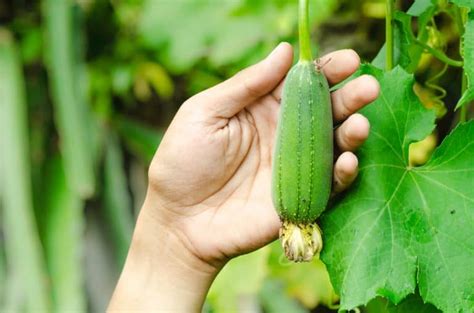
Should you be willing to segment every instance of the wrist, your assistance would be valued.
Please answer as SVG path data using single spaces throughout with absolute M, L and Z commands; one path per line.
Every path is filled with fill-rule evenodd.
M 173 230 L 173 226 L 157 218 L 156 208 L 151 206 L 147 199 L 139 215 L 129 251 L 125 265 L 110 305 L 109 310 L 149 310 L 183 312 L 189 312 L 200 311 L 208 290 L 219 270 L 200 259 L 188 249 L 178 234 Z

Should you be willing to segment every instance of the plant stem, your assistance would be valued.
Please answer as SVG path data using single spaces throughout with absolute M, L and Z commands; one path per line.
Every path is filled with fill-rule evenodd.
M 299 61 L 312 61 L 312 57 L 310 41 L 310 37 L 308 11 L 308 0 L 299 0 L 299 13 L 298 17 L 299 31 L 299 47 L 300 45 Z
M 460 30 L 460 37 L 461 35 L 460 42 L 460 54 L 464 59 L 463 42 L 462 37 L 464 34 L 465 29 L 464 26 L 467 19 L 467 12 L 463 9 L 458 12 L 461 14 L 457 15 L 457 20 L 460 21 L 460 25 L 462 25 L 462 28 Z M 461 107 L 459 121 L 461 123 L 466 121 L 467 119 L 467 114 L 468 102 Z M 462 77 L 461 92 L 461 97 L 465 92 L 467 88 L 467 78 L 464 68 L 461 73 Z
M 388 71 L 392 69 L 393 67 L 394 52 L 393 41 L 393 18 L 394 4 L 394 0 L 386 0 L 386 70 Z
M 436 49 L 417 39 L 413 41 L 418 45 L 422 47 L 430 53 L 435 57 L 441 61 L 449 65 L 456 67 L 462 67 L 464 62 L 460 60 L 456 60 L 452 59 L 445 54 L 441 51 Z
M 460 113 L 459 122 L 465 122 L 467 119 L 467 112 L 468 104 L 470 103 L 465 103 L 460 109 Z M 467 88 L 467 78 L 463 69 L 462 74 L 462 79 L 461 92 L 461 96 L 463 95 Z
M 456 23 L 460 37 L 463 36 L 464 32 L 464 28 L 463 17 L 462 9 L 457 6 L 456 5 L 453 13 L 454 13 L 452 17 Z

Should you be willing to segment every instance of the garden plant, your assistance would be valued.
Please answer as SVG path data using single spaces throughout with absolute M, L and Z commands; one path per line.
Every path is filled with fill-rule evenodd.
M 282 102 L 297 103 L 301 96 L 311 103 L 329 107 L 329 94 L 362 75 L 371 74 L 380 84 L 380 97 L 360 111 L 372 125 L 368 139 L 356 153 L 359 160 L 359 176 L 348 190 L 330 197 L 330 177 L 332 162 L 332 139 L 315 134 L 310 119 L 296 124 L 297 115 L 290 116 L 278 135 L 297 133 L 310 145 L 302 146 L 280 146 L 281 161 L 274 170 L 274 179 L 292 177 L 289 181 L 298 190 L 318 183 L 303 198 L 321 197 L 317 209 L 309 204 L 296 213 L 278 204 L 297 203 L 292 195 L 281 195 L 278 180 L 274 180 L 274 202 L 282 219 L 289 221 L 282 232 L 283 249 L 280 241 L 229 262 L 211 286 L 203 312 L 362 312 L 373 313 L 416 312 L 474 312 L 474 113 L 474 0 L 425 0 L 405 1 L 383 0 L 307 0 L 163 1 L 159 0 L 87 1 L 0 1 L 0 294 L 0 312 L 25 312 L 104 311 L 128 250 L 134 223 L 146 191 L 146 169 L 174 112 L 186 98 L 225 79 L 243 67 L 255 62 L 282 40 L 292 43 L 305 66 L 292 69 L 293 73 L 308 75 L 309 87 L 289 74 Z M 338 48 L 353 48 L 363 56 L 362 64 L 353 76 L 329 89 L 321 70 L 326 64 L 312 63 L 314 57 Z M 296 227 L 310 229 L 310 240 L 322 241 L 310 247 L 293 244 L 287 233 Z M 317 118 L 332 135 L 330 113 L 321 111 Z M 327 161 L 314 166 L 308 148 Z M 304 180 L 294 171 L 309 171 Z M 322 181 L 312 173 L 322 173 L 328 178 Z M 302 38 L 298 46 L 298 19 Z

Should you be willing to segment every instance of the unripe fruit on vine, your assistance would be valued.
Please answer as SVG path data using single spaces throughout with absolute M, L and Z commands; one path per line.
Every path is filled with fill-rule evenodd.
M 328 82 L 321 69 L 322 65 L 313 63 L 309 44 L 309 34 L 307 24 L 307 0 L 300 0 L 300 58 L 287 75 L 283 88 L 280 112 L 273 161 L 272 194 L 274 205 L 282 221 L 280 236 L 285 253 L 288 259 L 296 262 L 309 261 L 322 250 L 321 231 L 315 221 L 320 214 L 325 210 L 331 190 L 333 163 L 333 133 L 332 110 Z

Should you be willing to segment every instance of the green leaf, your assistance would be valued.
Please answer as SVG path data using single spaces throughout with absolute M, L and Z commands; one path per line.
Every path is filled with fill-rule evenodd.
M 156 63 L 152 62 L 145 62 L 138 65 L 138 75 L 142 75 L 154 89 L 157 94 L 161 97 L 165 99 L 169 99 L 173 95 L 174 89 L 173 81 L 169 76 L 165 69 L 160 65 Z
M 364 308 L 364 313 L 387 313 L 387 307 L 389 303 L 387 299 L 379 297 L 377 297 L 369 302 Z
M 261 288 L 267 272 L 267 260 L 269 252 L 269 247 L 264 248 L 232 260 L 227 264 L 217 277 L 212 286 L 209 292 L 208 297 L 209 302 L 216 312 L 234 312 L 238 311 L 239 301 L 245 298 L 257 297 Z
M 474 98 L 474 12 L 471 11 L 468 15 L 467 23 L 466 21 L 465 26 L 465 30 L 464 34 L 462 38 L 462 47 L 464 62 L 463 69 L 464 67 L 464 72 L 467 78 L 467 88 L 456 105 L 456 109 L 457 109 L 471 102 Z
M 73 191 L 66 178 L 63 162 L 58 154 L 50 158 L 45 170 L 46 176 L 44 180 L 44 200 L 41 213 L 44 217 L 43 235 L 48 267 L 50 273 L 54 308 L 54 312 L 64 312 L 70 310 L 81 312 L 86 311 L 87 305 L 83 283 L 83 268 L 81 255 L 83 255 L 82 236 L 84 228 L 84 204 L 80 197 Z
M 74 8 L 71 1 L 63 1 L 49 0 L 44 3 L 43 15 L 45 22 L 48 73 L 52 88 L 55 120 L 61 140 L 60 144 L 66 170 L 66 174 L 72 188 L 85 199 L 93 194 L 95 187 L 95 180 L 93 156 L 90 152 L 90 136 L 89 128 L 91 124 L 87 104 L 84 100 L 83 86 L 79 77 L 79 68 L 73 39 L 75 39 L 74 27 Z
M 395 64 L 400 65 L 409 72 L 413 72 L 415 71 L 422 54 L 423 50 L 424 49 L 414 43 L 415 37 L 411 29 L 411 16 L 405 13 L 398 11 L 396 11 L 394 15 L 394 60 Z M 381 68 L 385 68 L 385 44 L 372 62 L 373 65 Z
M 432 9 L 433 6 L 436 6 L 436 0 L 416 0 L 407 11 L 407 14 L 414 16 L 419 16 L 423 14 Z
M 42 38 L 41 29 L 37 28 L 32 28 L 25 33 L 20 43 L 20 47 L 19 48 L 21 52 L 23 62 L 26 64 L 31 64 L 34 62 L 36 62 L 41 55 L 42 42 Z
M 407 13 L 408 14 L 415 17 L 418 17 L 418 27 L 419 33 L 424 31 L 427 24 L 431 19 L 436 12 L 438 8 L 438 0 L 416 0 L 408 10 Z
M 220 26 L 219 31 L 215 36 L 215 42 L 209 58 L 212 63 L 212 66 L 217 68 L 220 66 L 237 61 L 260 42 L 264 38 L 265 33 L 260 20 L 253 17 L 241 17 L 232 23 L 225 23 Z
M 104 173 L 104 195 L 105 215 L 107 223 L 111 230 L 111 237 L 116 246 L 118 268 L 122 268 L 124 262 L 127 254 L 132 234 L 133 226 L 132 210 L 132 205 L 127 185 L 127 179 L 123 164 L 123 160 L 119 144 L 115 134 L 110 134 L 108 139 L 107 148 L 105 156 Z
M 378 297 L 370 302 L 367 306 L 365 310 L 368 313 L 440 313 L 440 311 L 430 304 L 425 304 L 419 295 L 420 294 L 412 294 L 408 296 L 397 305 L 394 304 L 383 298 Z
M 269 47 L 274 47 L 279 41 L 292 35 L 297 21 L 297 1 L 246 1 L 242 0 L 232 1 L 221 1 L 218 5 L 212 1 L 180 0 L 182 1 L 165 1 L 145 0 L 143 8 L 142 17 L 139 27 L 139 34 L 145 45 L 150 48 L 159 51 L 160 60 L 171 72 L 179 74 L 188 70 L 202 59 L 208 60 L 214 68 L 227 65 L 241 61 L 254 52 L 263 44 Z M 311 25 L 321 21 L 330 16 L 337 6 L 337 0 L 313 0 L 310 11 Z
M 222 80 L 210 71 L 204 70 L 197 70 L 189 73 L 188 82 L 186 93 L 191 95 L 196 94 L 215 85 L 221 82 Z
M 440 311 L 430 304 L 425 304 L 419 295 L 413 293 L 403 300 L 400 304 L 396 305 L 389 303 L 387 307 L 388 313 L 440 313 Z
M 116 128 L 118 132 L 123 139 L 128 148 L 139 157 L 143 159 L 147 162 L 151 161 L 164 134 L 163 130 L 157 130 L 130 119 L 123 116 L 115 118 Z
M 284 283 L 286 292 L 293 298 L 299 300 L 304 306 L 309 308 L 316 307 L 322 304 L 328 307 L 331 307 L 338 302 L 338 297 L 335 293 L 330 281 L 328 273 L 324 264 L 319 260 L 313 260 L 312 262 L 296 264 L 292 262 L 288 262 L 286 258 L 279 242 L 276 242 L 270 246 L 272 249 L 269 261 L 270 269 L 270 274 L 272 278 L 276 278 Z
M 432 132 L 434 125 L 434 112 L 425 110 L 413 92 L 414 78 L 399 67 L 385 74 L 373 67 L 365 66 L 364 70 L 378 78 L 382 92 L 377 100 L 362 111 L 372 125 L 370 136 L 359 152 L 360 174 L 353 186 L 322 218 L 325 247 L 321 256 L 328 268 L 334 286 L 340 295 L 342 309 L 350 309 L 366 303 L 377 296 L 386 297 L 396 304 L 414 291 L 417 284 L 423 300 L 432 303 L 444 312 L 470 312 L 474 305 L 474 271 L 468 271 L 474 258 L 474 168 L 474 122 L 459 125 L 435 151 L 428 163 L 423 166 L 413 168 L 409 166 L 408 149 L 411 143 L 422 139 Z
M 10 33 L 6 30 L 0 28 L 0 123 L 2 130 L 0 134 L 0 145 L 2 177 L 1 191 L 3 208 L 1 222 L 3 231 L 5 235 L 5 249 L 7 260 L 8 271 L 19 277 L 22 291 L 29 309 L 47 312 L 50 306 L 48 294 L 47 276 L 36 222 L 34 214 L 29 156 L 28 121 L 24 79 L 17 49 Z
M 263 285 L 260 296 L 260 301 L 266 313 L 277 313 L 281 312 L 290 313 L 301 313 L 308 312 L 298 302 L 290 298 L 285 291 L 283 282 L 275 279 L 270 280 L 266 280 Z
M 449 1 L 461 7 L 464 7 L 469 9 L 473 9 L 474 7 L 474 0 L 451 0 Z
M 165 63 L 166 67 L 176 73 L 180 73 L 188 69 L 207 54 L 210 43 L 218 29 L 224 25 L 228 25 L 229 21 L 225 22 L 228 12 L 236 5 L 231 2 L 226 1 L 217 5 L 211 2 L 203 2 L 186 0 L 182 1 L 159 1 L 147 0 L 143 7 L 143 14 L 140 27 L 140 32 L 146 45 L 154 48 L 158 48 L 167 44 L 166 48 L 162 49 L 161 61 Z
M 399 11 L 395 11 L 393 23 L 394 35 L 394 60 L 396 64 L 401 66 L 410 73 L 413 73 L 416 69 L 423 52 L 423 48 L 413 42 L 417 39 L 425 43 L 428 39 L 428 33 L 426 28 L 427 24 L 432 18 L 438 9 L 438 5 L 436 0 L 416 0 L 406 13 Z M 384 44 L 372 62 L 373 65 L 381 68 L 385 68 L 385 63 L 386 49 Z M 418 32 L 415 39 L 412 29 L 412 17 L 417 17 Z

